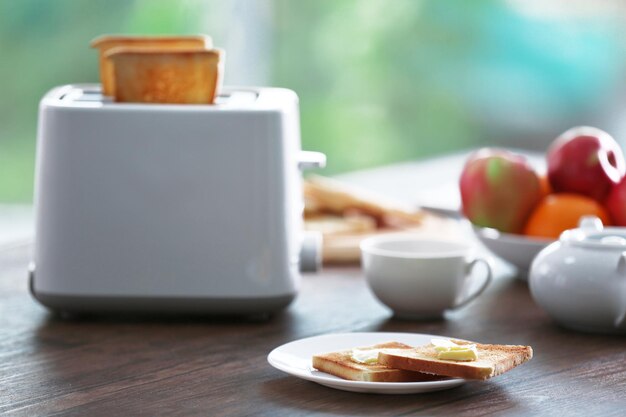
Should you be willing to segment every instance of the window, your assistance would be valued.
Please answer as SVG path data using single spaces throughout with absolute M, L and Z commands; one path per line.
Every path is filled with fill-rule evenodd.
M 229 1 L 125 0 L 78 1 L 0 0 L 0 202 L 31 202 L 38 99 L 49 89 L 59 84 L 97 81 L 96 53 L 88 48 L 89 39 L 104 33 L 206 33 L 212 35 L 216 45 L 226 48 L 226 84 L 265 84 L 292 88 L 300 95 L 303 148 L 326 152 L 329 162 L 326 174 L 331 174 L 485 145 L 498 145 L 542 149 L 560 132 L 575 124 L 593 124 L 610 132 L 619 140 L 626 140 L 626 120 L 623 116 L 626 93 L 624 7 L 621 2 L 490 0 L 467 2 L 432 0 L 318 0 L 314 1 L 282 0 Z

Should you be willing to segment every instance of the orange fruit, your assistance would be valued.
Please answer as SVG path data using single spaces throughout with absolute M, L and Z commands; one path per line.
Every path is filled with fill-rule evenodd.
M 539 176 L 540 184 L 541 195 L 545 197 L 546 196 L 552 193 L 552 189 L 547 176 L 546 174 L 543 174 Z
M 543 198 L 531 214 L 525 226 L 524 234 L 530 236 L 550 238 L 558 238 L 561 233 L 568 229 L 576 228 L 581 217 L 587 215 L 593 215 L 599 217 L 605 225 L 610 224 L 610 217 L 604 208 L 596 201 L 592 199 L 581 195 L 565 193 L 559 194 L 552 194 Z

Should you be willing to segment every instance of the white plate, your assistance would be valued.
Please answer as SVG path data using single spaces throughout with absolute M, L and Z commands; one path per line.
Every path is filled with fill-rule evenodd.
M 390 394 L 403 394 L 422 393 L 447 389 L 459 386 L 467 381 L 463 379 L 456 378 L 439 381 L 417 382 L 370 382 L 346 380 L 312 369 L 312 356 L 316 354 L 344 350 L 362 346 L 368 346 L 384 342 L 395 341 L 414 346 L 429 344 L 432 338 L 441 337 L 432 335 L 408 333 L 343 333 L 341 334 L 330 334 L 302 339 L 285 344 L 273 350 L 268 356 L 268 362 L 274 367 L 291 375 L 329 387 L 347 391 L 367 393 Z

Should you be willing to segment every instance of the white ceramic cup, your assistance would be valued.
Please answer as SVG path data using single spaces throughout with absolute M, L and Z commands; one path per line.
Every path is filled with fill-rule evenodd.
M 492 281 L 492 270 L 490 264 L 485 259 L 472 257 L 473 248 L 470 244 L 454 241 L 440 240 L 400 235 L 384 235 L 366 239 L 361 242 L 362 265 L 369 287 L 378 299 L 394 311 L 396 317 L 411 319 L 424 319 L 441 318 L 446 310 L 462 307 L 480 295 Z M 485 266 L 486 273 L 482 278 L 473 273 L 474 268 L 479 262 Z M 479 286 L 475 284 L 478 279 L 482 280 Z

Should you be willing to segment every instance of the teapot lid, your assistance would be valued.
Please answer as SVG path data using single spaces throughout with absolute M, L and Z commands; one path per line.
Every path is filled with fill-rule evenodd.
M 562 233 L 559 238 L 561 242 L 573 245 L 599 249 L 617 249 L 622 251 L 626 251 L 626 227 L 604 227 L 601 220 L 597 217 L 593 216 L 585 216 L 580 219 L 578 228 L 567 230 Z

